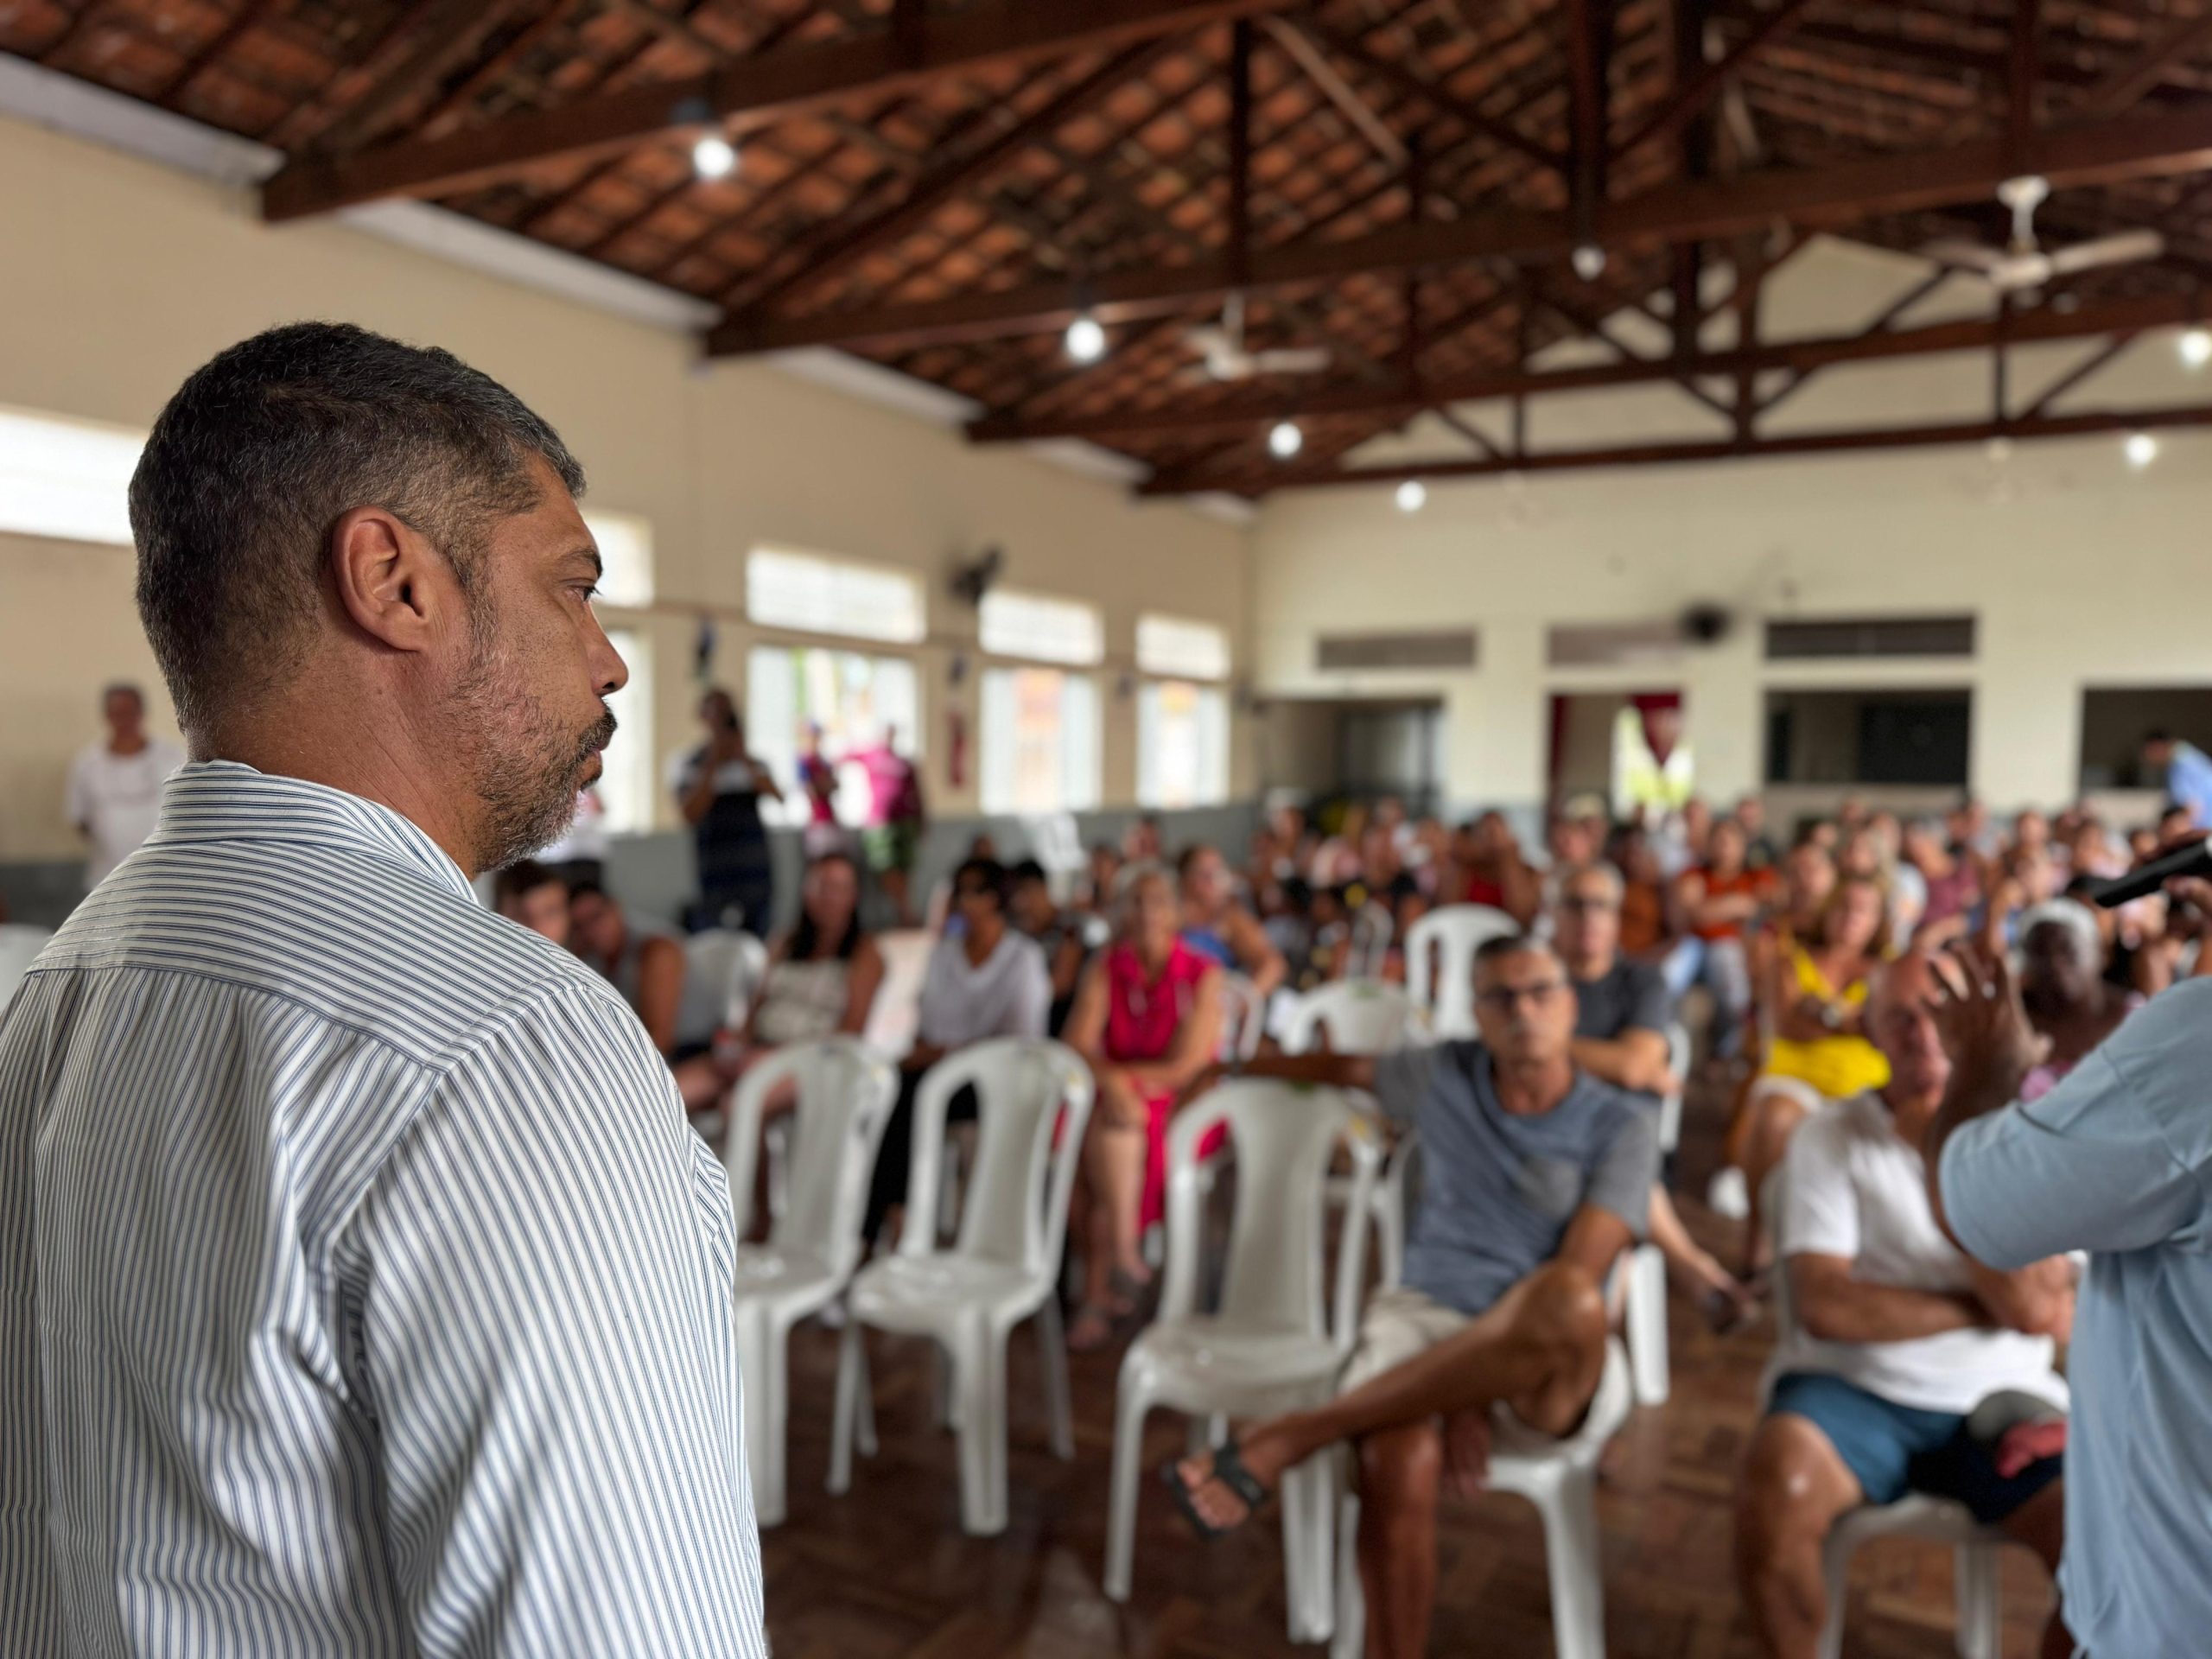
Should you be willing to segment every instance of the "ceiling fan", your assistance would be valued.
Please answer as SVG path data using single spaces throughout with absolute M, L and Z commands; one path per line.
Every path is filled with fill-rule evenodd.
M 2165 250 L 2164 238 L 2155 229 L 2128 230 L 2056 249 L 2043 249 L 2034 232 L 2033 214 L 2051 192 L 2047 179 L 2029 174 L 2006 180 L 1997 188 L 1998 200 L 2012 213 L 2012 230 L 2007 244 L 2002 249 L 1961 239 L 1944 239 L 1925 245 L 1924 255 L 1978 276 L 2000 293 L 2031 296 L 2055 279 L 2091 270 L 2158 258 Z
M 1236 382 L 1263 375 L 1317 373 L 1328 368 L 1332 355 L 1327 347 L 1280 348 L 1250 351 L 1244 345 L 1244 314 L 1243 296 L 1232 293 L 1225 299 L 1221 322 L 1192 328 L 1185 337 L 1200 353 L 1205 374 L 1217 382 Z

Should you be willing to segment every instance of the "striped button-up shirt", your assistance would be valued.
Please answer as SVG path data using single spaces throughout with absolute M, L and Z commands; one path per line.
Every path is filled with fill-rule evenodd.
M 220 762 L 186 766 L 168 784 L 156 835 L 86 900 L 41 957 L 0 1020 L 0 1655 L 297 1659 L 300 1655 L 765 1655 L 758 1545 L 744 1460 L 732 1301 L 734 1229 L 725 1173 L 687 1123 L 664 1062 L 611 988 L 554 945 L 479 907 L 462 874 L 422 830 L 389 810 L 331 789 Z

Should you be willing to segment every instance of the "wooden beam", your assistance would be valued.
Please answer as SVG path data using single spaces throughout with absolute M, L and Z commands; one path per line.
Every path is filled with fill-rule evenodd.
M 2006 86 L 2007 102 L 2006 136 L 2008 145 L 2017 154 L 2024 154 L 2031 148 L 2038 118 L 2040 0 L 2013 0 Z
M 1983 443 L 1996 438 L 2031 441 L 2165 429 L 2212 427 L 2212 405 L 2094 411 L 2000 422 L 1986 420 L 1897 427 L 1823 430 L 1757 438 L 1660 442 L 1600 448 L 1527 453 L 1495 460 L 1395 463 L 1387 467 L 1327 471 L 1287 464 L 1263 480 L 1262 493 L 1285 488 L 1380 486 L 1416 478 L 1427 482 L 1522 473 L 1635 467 Z M 1166 495 L 1200 493 L 1221 487 L 1219 479 L 1179 471 L 1168 484 L 1155 480 L 1139 486 L 1139 494 Z
M 1107 50 L 1281 8 L 1292 0 L 978 0 L 957 14 L 930 17 L 920 54 L 903 51 L 899 34 L 887 28 L 854 39 L 786 48 L 691 77 L 589 96 L 551 110 L 512 117 L 435 140 L 401 141 L 349 157 L 301 159 L 285 167 L 263 188 L 263 213 L 272 221 L 296 218 L 388 196 L 447 194 L 549 160 L 589 158 L 655 139 L 691 137 L 711 128 L 737 132 L 861 99 L 904 92 L 944 76 L 1086 50 Z
M 1297 27 L 1279 18 L 1268 18 L 1264 23 L 1272 39 L 1389 164 L 1402 168 L 1407 158 L 1407 145 L 1332 66 L 1315 42 Z
M 1814 0 L 1782 0 L 1782 3 L 1752 21 L 1750 32 L 1718 61 L 1707 63 L 1698 73 L 1681 84 L 1664 105 L 1615 149 L 1616 161 L 1645 144 L 1679 133 L 1704 111 L 1756 54 L 1794 26 Z
M 239 40 L 257 28 L 274 8 L 277 0 L 250 0 L 227 22 L 181 63 L 168 80 L 149 95 L 151 102 L 168 106 L 209 67 Z
M 831 227 L 791 273 L 748 302 L 747 313 L 764 312 L 796 294 L 817 288 L 849 270 L 856 263 L 914 231 L 952 198 L 982 181 L 1062 124 L 1084 112 L 1119 86 L 1157 64 L 1176 44 L 1170 39 L 1155 39 L 1116 54 L 1092 73 L 1056 96 L 1030 117 L 1013 123 L 996 137 L 967 152 L 953 156 L 917 178 L 904 196 L 888 208 L 857 224 Z
M 1509 121 L 1485 114 L 1471 102 L 1401 62 L 1374 53 L 1355 36 L 1324 24 L 1311 16 L 1303 16 L 1298 26 L 1329 51 L 1397 87 L 1403 93 L 1421 99 L 1471 130 L 1554 171 L 1564 168 L 1566 158 L 1529 137 Z
M 1990 318 L 1757 344 L 1681 359 L 1637 359 L 1548 371 L 1518 370 L 1426 381 L 1417 386 L 1336 387 L 1297 396 L 1244 398 L 1196 408 L 1185 400 L 1160 408 L 1020 423 L 985 418 L 969 426 L 970 438 L 986 443 L 1067 437 L 1100 439 L 1263 426 L 1281 419 L 1359 414 L 1403 415 L 1437 404 L 1522 397 L 1692 378 L 1720 379 L 1778 370 L 1804 373 L 1834 365 L 1989 349 L 1998 336 L 1998 321 Z M 2192 323 L 2200 311 L 2193 296 L 2180 294 L 2081 306 L 2069 314 L 2041 309 L 2012 317 L 2007 337 L 2016 345 L 2094 338 Z
M 2037 419 L 2045 416 L 2053 404 L 2110 364 L 2113 359 L 2133 346 L 2139 335 L 2137 330 L 2120 333 L 2091 350 L 2081 360 L 2038 394 L 2023 412 L 2020 419 Z
M 431 14 L 411 54 L 399 66 L 372 86 L 314 140 L 316 151 L 346 152 L 373 136 L 379 125 L 410 99 L 451 67 L 456 60 L 479 45 L 512 7 L 512 0 L 447 0 Z M 328 159 L 313 163 L 296 159 L 275 175 L 278 180 L 305 165 L 340 165 Z
M 1227 221 L 1224 237 L 1233 284 L 1241 290 L 1248 271 L 1252 242 L 1251 207 L 1251 166 L 1253 149 L 1254 89 L 1252 78 L 1253 31 L 1249 21 L 1240 21 L 1233 26 L 1229 74 L 1228 181 Z
M 2200 16 L 2179 21 L 2135 56 L 2089 89 L 2076 110 L 2079 114 L 2107 116 L 2117 114 L 2135 104 L 2156 86 L 2171 67 L 2212 40 L 2212 7 L 2208 7 Z
M 1870 217 L 1983 200 L 2020 165 L 2001 137 L 1808 169 L 1775 168 L 1724 180 L 1677 181 L 1599 209 L 1596 227 L 1600 245 L 1627 248 L 1726 238 L 1765 229 L 1777 219 L 1826 228 Z M 1538 260 L 1566 255 L 1574 241 L 1564 216 L 1507 207 L 1452 220 L 1399 224 L 1363 236 L 1256 249 L 1241 280 L 1223 259 L 1099 274 L 1090 296 L 1103 321 L 1116 321 L 1186 312 L 1241 285 L 1257 289 L 1322 283 L 1359 274 L 1389 275 L 1497 258 Z M 709 344 L 716 355 L 744 354 L 824 344 L 892 346 L 1058 331 L 1075 315 L 1075 296 L 1067 283 L 1057 283 L 916 302 L 715 329 Z M 2193 111 L 2044 129 L 2025 161 L 2058 188 L 2212 170 L 2212 111 Z
M 1614 0 L 1566 0 L 1570 100 L 1569 215 L 1577 242 L 1597 240 L 1596 217 L 1608 194 L 1610 74 Z

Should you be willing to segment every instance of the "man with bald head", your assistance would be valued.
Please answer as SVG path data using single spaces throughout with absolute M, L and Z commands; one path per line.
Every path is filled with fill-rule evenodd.
M 1548 944 L 1510 937 L 1486 943 L 1476 955 L 1473 995 L 1479 1039 L 1402 1050 L 1378 1059 L 1323 1054 L 1253 1062 L 1251 1072 L 1370 1090 L 1392 1123 L 1421 1137 L 1423 1192 L 1409 1231 L 1403 1283 L 1372 1297 L 1339 1395 L 1330 1406 L 1253 1426 L 1215 1454 L 1186 1460 L 1173 1474 L 1191 1517 L 1209 1534 L 1241 1524 L 1294 1465 L 1337 1443 L 1357 1447 L 1363 1501 L 1358 1548 L 1368 1610 L 1368 1652 L 1381 1659 L 1424 1651 L 1434 1595 L 1436 1507 L 1444 1485 L 1469 1495 L 1483 1484 L 1493 1435 L 1549 1441 L 1627 1409 L 1625 1376 L 1605 1364 L 1606 1320 L 1601 1287 L 1620 1252 L 1643 1234 L 1659 1159 L 1654 1113 L 1578 1065 L 1573 1051 L 1578 1006 L 1566 963 Z
M 1888 1059 L 1892 1077 L 1882 1090 L 1832 1103 L 1799 1128 L 1790 1144 L 1774 1211 L 1789 1313 L 1769 1371 L 1768 1413 L 1757 1434 L 1738 1500 L 1738 1573 L 1763 1652 L 1772 1659 L 1812 1659 L 1827 1612 L 1822 1547 L 1832 1524 L 1859 1504 L 1890 1504 L 1913 1491 L 1953 1498 L 2034 1549 L 2055 1571 L 2063 1538 L 2062 1453 L 2067 1385 L 2054 1370 L 2056 1342 L 2068 1337 L 2074 1307 L 2073 1268 L 2063 1256 L 1998 1273 L 1967 1258 L 1942 1232 L 1927 1195 L 1922 1138 L 1942 1107 L 1952 1070 L 1929 1006 L 1938 983 L 1928 957 L 1913 954 L 1890 965 L 1877 980 L 1866 1015 L 1866 1033 Z M 2064 1659 L 2075 1651 L 2059 1615 L 2053 1614 L 2042 1650 L 2046 1659 Z

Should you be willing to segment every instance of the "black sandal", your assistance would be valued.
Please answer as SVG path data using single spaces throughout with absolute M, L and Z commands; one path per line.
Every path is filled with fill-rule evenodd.
M 1210 1477 L 1221 1482 L 1246 1504 L 1246 1514 L 1238 1521 L 1222 1527 L 1209 1522 L 1198 1507 L 1195 1490 L 1181 1477 L 1179 1459 L 1164 1465 L 1161 1473 L 1184 1516 L 1202 1540 L 1211 1541 L 1235 1530 L 1253 1519 L 1272 1497 L 1271 1492 L 1243 1465 L 1236 1442 L 1231 1440 L 1212 1450 Z

